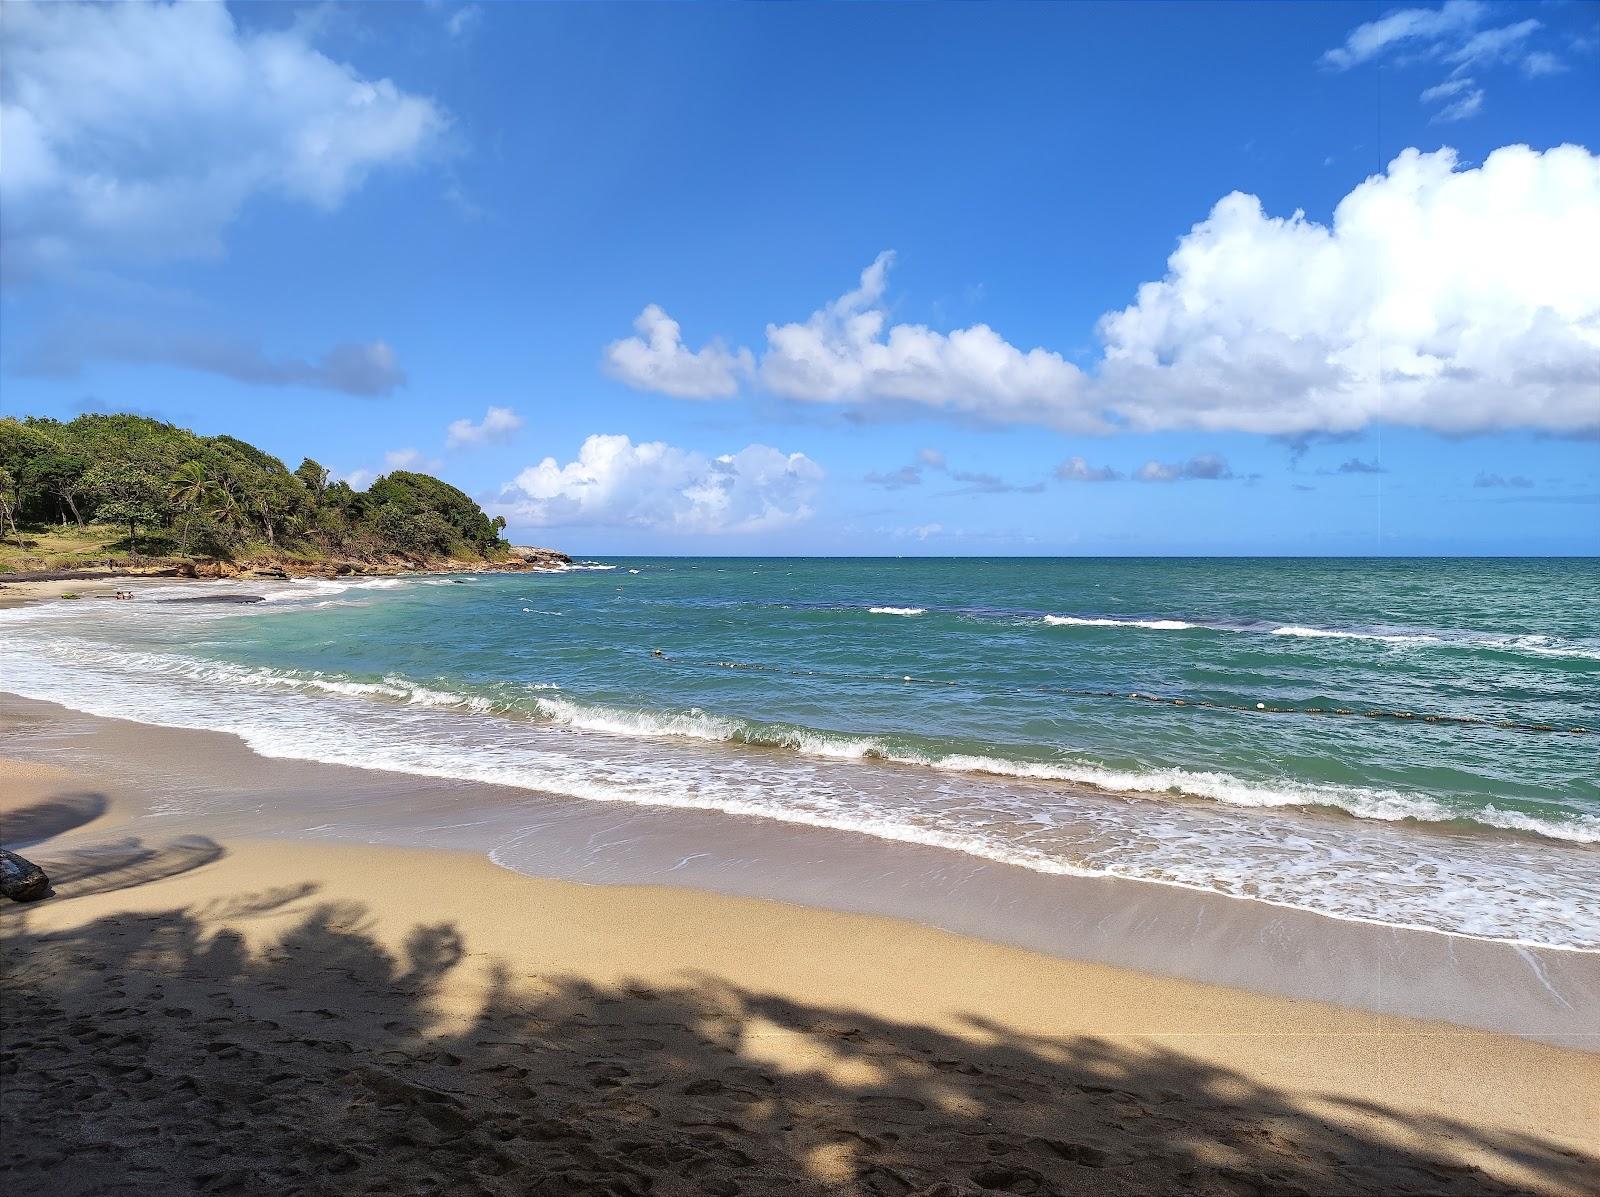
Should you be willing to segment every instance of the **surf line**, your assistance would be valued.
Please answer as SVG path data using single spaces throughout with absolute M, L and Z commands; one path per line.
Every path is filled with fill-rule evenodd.
M 803 670 L 765 663 L 691 660 L 672 657 L 659 649 L 651 651 L 652 660 L 680 666 L 775 673 L 781 675 L 861 682 L 894 682 L 934 687 L 986 689 L 994 693 L 1029 693 L 1056 694 L 1070 697 L 1134 701 L 1183 708 L 1220 710 L 1238 713 L 1346 717 L 1571 735 L 1593 735 L 1597 729 L 1581 725 L 1568 726 L 1473 716 L 1417 713 L 1412 711 L 1334 707 L 1290 707 L 1259 702 L 1252 705 L 1151 694 L 1138 691 L 1093 690 L 1053 686 L 1000 686 L 906 675 L 861 674 L 816 670 Z

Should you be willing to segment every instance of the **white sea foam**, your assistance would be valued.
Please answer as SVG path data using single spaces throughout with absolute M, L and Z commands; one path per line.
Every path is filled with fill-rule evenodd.
M 1315 628 L 1295 625 L 1284 625 L 1272 629 L 1272 635 L 1319 639 L 1367 640 L 1396 644 L 1417 643 L 1444 643 L 1441 637 L 1425 633 L 1385 633 Z
M 912 607 L 876 606 L 870 608 L 868 613 L 899 616 L 918 616 L 926 613 L 925 608 Z
M 1046 614 L 1041 622 L 1050 626 L 1111 627 L 1164 631 L 1205 630 L 1221 633 L 1255 635 L 1264 633 L 1280 637 L 1371 642 L 1400 646 L 1431 646 L 1460 649 L 1500 651 L 1585 660 L 1600 660 L 1600 644 L 1583 641 L 1565 641 L 1548 635 L 1424 630 L 1326 628 L 1295 624 L 1238 624 L 1170 619 L 1134 619 Z
M 1030 761 L 964 754 L 919 753 L 895 748 L 881 738 L 818 731 L 781 724 L 765 724 L 709 713 L 696 708 L 679 711 L 613 708 L 566 699 L 536 699 L 538 713 L 549 720 L 574 728 L 632 737 L 670 737 L 790 749 L 802 754 L 838 760 L 878 760 L 951 772 L 1069 783 L 1121 794 L 1166 795 L 1202 799 L 1245 808 L 1329 807 L 1365 819 L 1389 822 L 1456 823 L 1463 814 L 1425 795 L 1387 789 L 1327 785 L 1284 779 L 1269 783 L 1247 781 L 1224 772 L 1180 769 L 1114 770 L 1090 763 Z M 1600 843 L 1600 818 L 1547 819 L 1489 808 L 1484 824 L 1582 844 Z
M 1152 630 L 1187 630 L 1202 626 L 1189 622 L 1169 619 L 1153 620 L 1098 618 L 1053 615 L 1045 615 L 1044 622 L 1050 626 L 1131 627 Z

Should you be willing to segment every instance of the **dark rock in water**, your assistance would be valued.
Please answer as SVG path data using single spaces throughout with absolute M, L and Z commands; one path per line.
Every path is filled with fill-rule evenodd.
M 259 603 L 265 601 L 263 596 L 251 595 L 227 594 L 223 595 L 201 595 L 181 596 L 166 601 L 172 603 L 240 605 Z
M 0 893 L 14 901 L 27 902 L 46 897 L 50 888 L 48 877 L 40 867 L 8 850 L 0 849 Z

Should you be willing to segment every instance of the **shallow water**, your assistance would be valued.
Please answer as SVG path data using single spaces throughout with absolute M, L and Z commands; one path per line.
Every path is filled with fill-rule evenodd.
M 817 825 L 935 846 L 1049 873 L 1111 874 L 1204 889 L 1342 917 L 1554 946 L 1600 948 L 1600 794 L 1596 726 L 1600 647 L 1590 614 L 1600 593 L 1600 564 L 1590 561 L 630 560 L 566 574 L 318 581 L 248 587 L 269 601 L 245 607 L 170 602 L 182 588 L 148 588 L 135 603 L 61 603 L 0 613 L 4 689 L 106 715 L 235 732 L 260 753 L 510 784 L 598 801 L 692 808 Z

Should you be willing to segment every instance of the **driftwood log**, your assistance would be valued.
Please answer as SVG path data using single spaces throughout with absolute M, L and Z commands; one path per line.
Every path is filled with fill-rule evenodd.
M 27 902 L 46 897 L 50 888 L 48 877 L 39 866 L 8 850 L 0 849 L 0 894 L 15 901 Z

